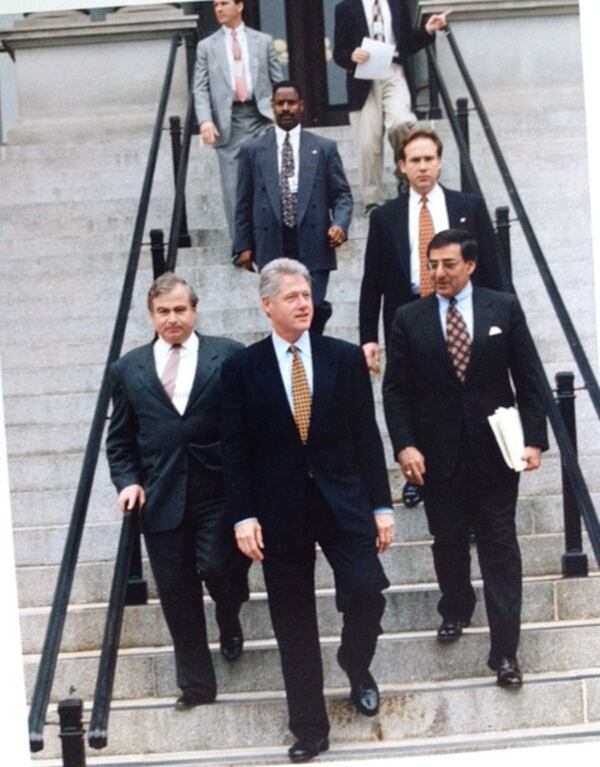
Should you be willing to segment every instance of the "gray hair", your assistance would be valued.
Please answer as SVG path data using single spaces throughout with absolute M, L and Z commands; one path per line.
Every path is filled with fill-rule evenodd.
M 152 283 L 147 295 L 147 305 L 150 312 L 153 308 L 153 300 L 162 294 L 170 292 L 179 285 L 184 286 L 187 290 L 188 295 L 192 308 L 196 308 L 198 303 L 198 296 L 193 288 L 186 280 L 172 272 L 165 272 Z
M 271 261 L 264 267 L 260 273 L 259 286 L 259 293 L 261 298 L 265 298 L 272 299 L 280 289 L 282 277 L 287 275 L 304 277 L 310 286 L 311 282 L 310 273 L 304 264 L 296 260 L 282 257 Z

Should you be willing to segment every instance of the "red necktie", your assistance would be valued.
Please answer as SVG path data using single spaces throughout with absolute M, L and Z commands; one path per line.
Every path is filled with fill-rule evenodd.
M 244 70 L 241 47 L 235 30 L 231 30 L 232 40 L 232 47 L 234 63 L 235 93 L 235 101 L 243 102 L 248 99 L 248 93 L 246 80 Z

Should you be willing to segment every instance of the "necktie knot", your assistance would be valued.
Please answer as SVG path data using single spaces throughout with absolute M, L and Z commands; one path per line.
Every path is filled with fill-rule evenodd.
M 457 304 L 457 300 L 455 296 L 452 296 L 449 300 L 449 304 L 450 308 L 455 308 Z

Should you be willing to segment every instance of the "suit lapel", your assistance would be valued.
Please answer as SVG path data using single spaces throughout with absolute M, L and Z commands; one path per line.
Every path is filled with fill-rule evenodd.
M 258 36 L 256 35 L 254 30 L 246 26 L 245 29 L 248 49 L 249 63 L 252 80 L 255 88 L 259 75 L 259 59 Z
M 420 300 L 420 304 L 422 308 L 422 328 L 424 333 L 428 336 L 431 347 L 435 356 L 454 381 L 459 382 L 448 349 L 447 343 L 443 333 L 440 317 L 438 300 L 434 293 L 426 298 Z
M 299 163 L 297 207 L 297 222 L 299 226 L 306 212 L 308 204 L 311 194 L 320 157 L 320 153 L 318 143 L 311 134 L 301 129 L 299 151 Z
M 255 379 L 263 390 L 265 397 L 272 403 L 274 412 L 284 428 L 292 430 L 299 440 L 298 432 L 285 390 L 271 336 L 269 336 L 256 346 L 256 368 L 257 374 Z
M 154 344 L 152 343 L 143 347 L 143 351 L 138 366 L 138 372 L 139 380 L 145 389 L 164 404 L 172 408 L 174 412 L 178 412 L 168 396 L 157 374 L 153 348 Z
M 269 131 L 261 142 L 260 151 L 261 156 L 260 161 L 260 166 L 267 192 L 268 197 L 277 220 L 281 222 L 281 205 L 279 183 L 279 173 L 277 151 L 277 143 L 275 129 Z
M 310 333 L 313 371 L 313 393 L 310 425 L 308 439 L 317 427 L 322 417 L 327 411 L 333 393 L 336 377 L 337 354 L 333 354 L 331 348 L 324 349 L 321 336 Z
M 362 0 L 352 0 L 354 7 L 354 15 L 358 23 L 363 37 L 368 37 L 370 33 L 369 32 L 369 21 L 366 16 Z
M 474 285 L 473 290 L 473 336 L 471 348 L 471 358 L 466 373 L 466 381 L 471 376 L 476 369 L 487 340 L 494 316 L 494 311 L 491 303 Z
M 225 82 L 233 98 L 233 90 L 230 75 L 230 71 L 226 51 L 226 42 L 222 30 L 218 30 L 214 33 L 213 40 L 212 51 L 218 66 L 221 71 Z
M 442 187 L 445 199 L 449 225 L 452 228 L 465 228 L 468 224 L 464 209 L 462 203 L 461 195 L 446 189 Z
M 209 353 L 206 349 L 206 344 L 203 336 L 197 334 L 199 339 L 196 370 L 194 379 L 184 414 L 185 416 L 190 409 L 194 407 L 195 403 L 201 395 L 207 384 L 217 372 L 219 368 L 219 356 L 217 352 Z

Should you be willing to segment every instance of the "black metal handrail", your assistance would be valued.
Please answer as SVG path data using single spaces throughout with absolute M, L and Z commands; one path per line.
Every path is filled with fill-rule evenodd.
M 43 727 L 54 677 L 59 649 L 91 492 L 112 390 L 107 369 L 120 355 L 137 272 L 160 142 L 173 76 L 177 49 L 184 38 L 184 33 L 176 33 L 172 40 L 146 168 L 118 310 L 106 363 L 85 450 L 82 468 L 75 498 L 44 642 L 29 714 L 29 738 L 31 751 L 36 752 L 44 748 Z
M 600 391 L 594 375 L 535 235 L 509 172 L 474 84 L 467 70 L 451 31 L 447 28 L 446 33 L 455 56 L 489 140 L 501 174 L 516 210 L 517 218 L 521 224 L 526 221 L 523 231 L 549 294 L 550 299 L 598 413 L 600 416 Z M 552 388 L 547 378 L 537 349 L 531 339 L 530 347 L 542 388 L 545 407 L 559 447 L 564 471 L 568 478 L 575 503 L 585 523 L 596 560 L 600 565 L 600 523 L 582 472 L 567 428 L 554 399 Z M 430 70 L 435 76 L 442 99 L 460 154 L 461 168 L 473 192 L 482 196 L 481 189 L 458 119 L 454 113 L 448 90 L 434 55 L 427 49 Z M 512 292 L 516 292 L 503 262 L 500 262 L 503 284 Z

